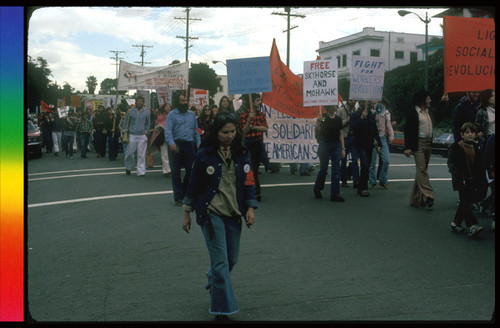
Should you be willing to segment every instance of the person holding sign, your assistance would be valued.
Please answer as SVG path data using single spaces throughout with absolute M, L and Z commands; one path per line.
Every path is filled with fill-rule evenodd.
M 319 147 L 318 152 L 320 160 L 320 168 L 314 186 L 314 192 L 315 198 L 319 199 L 323 198 L 320 191 L 324 189 L 326 176 L 330 159 L 332 163 L 331 186 L 330 201 L 344 202 L 345 200 L 340 194 L 340 167 L 341 159 L 345 157 L 345 148 L 342 127 L 342 119 L 334 114 L 338 107 L 334 105 L 325 106 L 326 114 L 320 114 L 315 127 L 315 134 L 319 142 Z
M 257 200 L 261 201 L 261 193 L 260 184 L 258 176 L 258 167 L 259 169 L 261 155 L 264 147 L 263 139 L 263 135 L 268 129 L 267 121 L 265 116 L 261 109 L 261 105 L 262 103 L 260 94 L 255 93 L 253 94 L 246 94 L 242 95 L 243 102 L 240 109 L 242 113 L 240 117 L 240 128 L 244 137 L 244 144 L 248 149 L 252 158 L 252 170 L 254 175 L 257 195 Z
M 230 274 L 238 260 L 243 217 L 248 228 L 255 223 L 255 210 L 258 206 L 253 173 L 251 169 L 251 159 L 247 150 L 243 145 L 241 135 L 237 128 L 238 120 L 233 113 L 221 113 L 216 115 L 209 136 L 202 144 L 196 156 L 183 204 L 184 214 L 182 222 L 183 230 L 189 234 L 191 226 L 190 212 L 196 211 L 196 221 L 201 227 L 210 258 L 210 268 L 207 273 L 208 281 L 205 287 L 210 292 L 211 304 L 209 313 L 216 315 L 215 320 L 227 320 L 227 315 L 231 315 L 239 311 L 234 291 L 232 286 Z
M 360 109 L 352 114 L 351 119 L 351 126 L 353 133 L 355 146 L 359 155 L 361 167 L 357 194 L 363 197 L 369 197 L 368 186 L 369 171 L 375 139 L 377 143 L 377 151 L 380 151 L 381 142 L 379 136 L 374 116 L 368 108 L 368 101 L 359 101 Z

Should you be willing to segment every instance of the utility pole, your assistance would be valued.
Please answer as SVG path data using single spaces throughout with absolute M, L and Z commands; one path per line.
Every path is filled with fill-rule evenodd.
M 190 37 L 189 34 L 189 24 L 190 20 L 200 20 L 198 21 L 202 20 L 198 18 L 191 18 L 189 17 L 189 13 L 191 9 L 189 7 L 185 9 L 186 15 L 186 36 L 176 36 L 177 38 L 181 38 L 185 40 L 186 42 L 185 50 L 186 49 L 185 59 L 186 63 L 188 60 L 188 51 L 189 47 L 192 47 L 189 44 L 189 40 L 192 39 L 198 39 L 198 37 Z M 183 20 L 183 18 L 177 17 L 174 18 L 176 19 Z
M 116 110 L 118 110 L 118 106 L 117 102 L 118 98 L 118 86 L 117 88 L 118 82 L 118 77 L 119 65 L 118 60 L 124 58 L 119 58 L 119 53 L 124 53 L 124 51 L 108 51 L 115 54 L 115 57 L 110 57 L 111 59 L 115 59 L 115 64 L 111 64 L 116 66 L 116 83 L 115 87 L 116 91 L 115 106 Z
M 151 48 L 154 46 L 140 45 L 131 45 L 134 47 L 140 47 L 142 48 L 141 53 L 141 62 L 134 62 L 136 63 L 140 63 L 142 67 L 143 65 L 144 67 L 144 63 L 148 64 L 152 64 L 149 62 L 144 62 L 144 57 L 145 53 L 144 48 L 147 47 Z
M 289 67 L 290 47 L 290 30 L 295 28 L 298 26 L 294 26 L 290 27 L 290 16 L 304 18 L 307 16 L 303 15 L 295 14 L 291 14 L 291 7 L 284 7 L 285 13 L 280 13 L 274 12 L 271 14 L 276 15 L 287 16 L 287 29 L 282 32 L 287 32 L 287 54 L 286 63 L 287 67 Z

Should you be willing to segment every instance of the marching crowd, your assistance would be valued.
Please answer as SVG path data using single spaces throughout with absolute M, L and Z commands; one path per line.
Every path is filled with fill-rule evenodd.
M 224 320 L 239 310 L 230 280 L 230 272 L 237 262 L 242 222 L 249 226 L 255 223 L 255 210 L 262 198 L 259 177 L 259 165 L 263 163 L 266 171 L 279 172 L 279 166 L 270 164 L 264 147 L 263 138 L 268 128 L 266 117 L 261 110 L 261 94 L 244 94 L 239 101 L 223 96 L 218 105 L 204 106 L 200 110 L 188 107 L 188 98 L 181 93 L 175 100 L 174 109 L 167 103 L 154 112 L 145 108 L 143 96 L 136 97 L 136 104 L 125 112 L 114 113 L 110 108 L 99 107 L 95 112 L 70 110 L 67 116 L 59 118 L 53 113 L 42 113 L 38 118 L 38 124 L 42 130 L 46 152 L 56 155 L 64 152 L 67 158 L 73 158 L 74 149 L 78 150 L 82 159 L 87 158 L 88 151 L 93 147 L 98 157 L 116 161 L 119 148 L 123 149 L 126 175 L 130 175 L 135 166 L 138 178 L 146 175 L 146 168 L 153 166 L 152 150 L 160 151 L 163 176 L 172 178 L 174 203 L 184 210 L 182 225 L 185 232 L 190 233 L 191 223 L 190 213 L 196 211 L 196 222 L 201 226 L 210 258 L 210 266 L 205 287 L 210 293 L 211 305 L 209 312 Z M 351 99 L 339 106 L 325 106 L 323 113 L 318 116 L 314 131 L 318 144 L 319 168 L 312 191 L 316 199 L 321 199 L 329 166 L 331 165 L 330 202 L 346 202 L 340 192 L 352 175 L 353 186 L 360 197 L 369 197 L 371 188 L 389 189 L 389 144 L 394 138 L 393 127 L 396 123 L 386 100 L 371 102 Z M 494 230 L 495 203 L 495 90 L 468 91 L 454 109 L 453 122 L 454 144 L 449 148 L 447 163 L 452 180 L 453 190 L 458 191 L 459 201 L 456 213 L 451 224 L 451 231 L 476 237 L 483 229 L 478 223 L 475 212 L 479 211 L 492 217 Z M 436 110 L 432 110 L 429 91 L 421 90 L 413 95 L 412 104 L 405 117 L 404 139 L 404 154 L 409 157 L 413 155 L 416 172 L 409 203 L 413 207 L 431 208 L 434 204 L 435 194 L 430 182 L 428 170 L 433 132 L 433 112 L 442 110 L 448 103 L 447 95 L 443 96 Z M 310 175 L 313 165 L 309 163 L 300 163 L 300 175 Z M 291 174 L 298 170 L 296 165 L 290 165 Z M 346 160 L 349 153 L 352 160 L 349 168 Z
M 243 136 L 243 142 L 252 157 L 251 167 L 255 180 L 257 200 L 262 199 L 259 177 L 259 165 L 263 164 L 267 172 L 279 172 L 280 165 L 270 163 L 264 148 L 263 137 L 267 129 L 266 117 L 260 110 L 262 102 L 259 94 L 242 95 L 239 100 L 223 95 L 218 105 L 205 105 L 200 111 L 194 107 L 188 108 L 186 96 L 180 95 L 174 110 L 168 103 L 155 110 L 144 108 L 144 99 L 138 95 L 135 105 L 125 112 L 99 106 L 94 112 L 89 108 L 84 111 L 70 110 L 67 116 L 59 118 L 57 113 L 43 112 L 35 119 L 43 133 L 43 142 L 47 153 L 63 154 L 71 160 L 76 150 L 84 160 L 90 150 L 95 150 L 98 158 L 108 157 L 112 162 L 117 159 L 118 152 L 123 152 L 127 176 L 135 166 L 138 177 L 144 176 L 147 168 L 153 167 L 153 151 L 157 149 L 161 153 L 162 172 L 165 177 L 172 177 L 174 200 L 177 206 L 181 206 L 190 177 L 190 173 L 197 149 L 209 136 L 216 114 L 233 114 L 238 122 L 238 130 Z M 315 198 L 321 199 L 329 164 L 331 168 L 330 201 L 344 202 L 340 187 L 348 187 L 347 180 L 352 177 L 353 186 L 361 197 L 368 197 L 371 189 L 378 188 L 389 189 L 388 172 L 390 162 L 389 145 L 394 138 L 393 128 L 396 124 L 387 99 L 380 101 L 357 101 L 350 99 L 339 106 L 327 106 L 316 122 L 315 135 L 319 145 L 318 152 L 320 163 L 313 190 Z M 448 164 L 452 179 L 453 189 L 459 191 L 459 210 L 451 226 L 453 231 L 466 230 L 460 225 L 464 220 L 468 231 L 473 234 L 480 230 L 472 209 L 494 217 L 495 211 L 494 146 L 495 134 L 495 90 L 469 91 L 458 103 L 453 113 L 453 130 L 455 145 L 449 149 Z M 431 100 L 428 92 L 422 91 L 414 95 L 413 104 L 414 110 L 409 110 L 406 116 L 404 153 L 408 156 L 413 154 L 416 166 L 416 173 L 410 201 L 412 207 L 432 207 L 434 203 L 434 193 L 427 172 L 431 151 L 433 112 L 440 111 L 448 102 L 447 95 L 443 96 L 437 109 L 430 108 Z M 309 175 L 315 167 L 310 163 L 300 163 L 300 175 Z M 298 164 L 290 163 L 290 173 L 296 173 Z M 472 174 L 474 167 L 484 174 Z M 472 152 L 466 146 L 472 143 L 475 147 Z M 463 135 L 474 134 L 472 141 Z M 349 167 L 346 160 L 349 154 L 351 159 Z M 128 140 L 122 141 L 124 134 L 128 134 Z M 181 177 L 182 167 L 186 173 Z M 467 122 L 475 124 L 463 126 Z M 467 198 L 472 200 L 468 206 Z

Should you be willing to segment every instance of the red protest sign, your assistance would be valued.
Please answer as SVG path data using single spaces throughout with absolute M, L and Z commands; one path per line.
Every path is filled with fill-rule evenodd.
M 472 18 L 449 16 L 444 16 L 444 79 L 445 93 L 462 91 L 466 91 L 490 89 L 495 89 L 495 26 L 494 19 L 480 18 Z
M 276 44 L 274 38 L 270 57 L 271 69 L 272 91 L 262 93 L 262 99 L 263 103 L 275 109 L 280 112 L 293 117 L 304 118 L 315 118 L 318 116 L 319 108 L 318 106 L 306 107 L 303 106 L 303 80 L 298 76 L 292 73 L 290 69 L 281 61 Z

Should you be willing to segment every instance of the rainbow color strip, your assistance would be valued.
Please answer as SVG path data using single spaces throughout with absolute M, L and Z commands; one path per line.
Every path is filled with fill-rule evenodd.
M 24 7 L 0 7 L 0 210 L 0 321 L 24 321 L 24 129 L 24 62 L 25 58 L 24 49 Z

